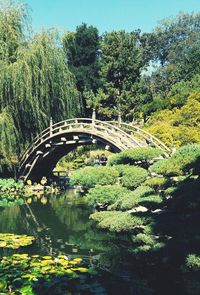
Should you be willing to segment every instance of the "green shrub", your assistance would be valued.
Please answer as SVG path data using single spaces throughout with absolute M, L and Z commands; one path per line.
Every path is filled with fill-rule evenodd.
M 114 202 L 118 199 L 127 194 L 129 191 L 125 188 L 118 185 L 107 185 L 105 186 L 96 186 L 95 188 L 91 188 L 86 196 L 86 199 L 89 204 L 93 205 L 97 203 L 106 203 L 111 204 Z
M 156 190 L 160 189 L 165 187 L 168 182 L 168 179 L 167 179 L 163 177 L 152 177 L 148 179 L 144 182 L 144 185 L 146 185 L 155 189 Z
M 167 159 L 163 159 L 151 166 L 151 171 L 157 174 L 160 174 L 168 176 L 177 176 L 187 174 L 191 171 L 194 174 L 199 174 L 200 170 L 199 171 L 200 157 L 200 145 L 198 144 L 190 144 L 192 145 L 187 145 L 182 147 L 169 158 Z
M 139 186 L 143 182 L 144 182 L 148 175 L 148 173 L 145 169 L 138 167 L 134 167 L 135 166 L 131 167 L 127 167 L 127 168 L 128 169 L 124 170 L 123 175 L 121 179 L 121 182 L 122 186 L 126 187 L 130 189 L 133 189 Z
M 150 168 L 151 172 L 161 175 L 168 176 L 173 176 L 180 175 L 181 173 L 180 166 L 178 162 L 174 163 L 174 161 L 170 158 L 168 159 L 163 159 L 153 164 Z
M 98 226 L 101 228 L 110 230 L 111 231 L 120 232 L 127 231 L 131 231 L 136 227 L 142 226 L 144 224 L 145 220 L 144 218 L 132 216 L 132 215 L 126 212 L 110 211 L 112 212 L 106 211 L 102 212 L 97 212 L 90 215 L 90 218 L 98 222 Z
M 15 180 L 11 178 L 5 179 L 1 179 L 0 177 L 0 194 L 1 192 L 4 193 L 10 193 L 23 192 L 24 186 L 23 182 L 21 181 L 15 181 Z
M 114 166 L 115 168 L 118 172 L 120 177 L 123 176 L 123 175 L 127 169 L 128 170 L 131 166 L 129 165 L 121 165 L 123 164 Z
M 186 259 L 186 267 L 193 271 L 199 271 L 200 269 L 200 257 L 194 254 L 189 254 Z
M 154 148 L 134 148 L 136 149 L 131 149 L 124 151 L 121 152 L 121 153 L 111 156 L 108 162 L 111 166 L 115 165 L 124 164 L 135 164 L 135 163 L 140 161 L 145 162 L 152 160 L 161 156 L 162 152 L 160 149 Z
M 129 210 L 140 205 L 146 206 L 147 208 L 151 209 L 158 205 L 159 204 L 161 204 L 163 200 L 161 196 L 155 193 L 153 189 L 147 186 L 140 186 L 133 191 L 128 194 L 115 202 L 113 205 L 109 206 L 109 210 Z
M 135 236 L 132 236 L 132 241 L 135 243 L 150 245 L 150 246 L 154 245 L 155 241 L 152 235 L 148 235 L 144 233 L 140 233 Z
M 165 190 L 163 192 L 164 196 L 168 196 L 173 194 L 177 189 L 177 187 L 175 186 L 171 186 L 169 187 Z
M 88 189 L 93 187 L 96 185 L 105 185 L 112 184 L 116 183 L 119 173 L 115 168 L 111 167 L 105 167 L 101 166 L 103 167 L 86 167 L 78 170 L 74 172 L 70 179 L 70 183 L 73 185 L 81 185 L 83 188 Z

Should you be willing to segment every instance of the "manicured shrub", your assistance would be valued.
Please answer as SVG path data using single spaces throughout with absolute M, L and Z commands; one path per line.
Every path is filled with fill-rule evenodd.
M 91 188 L 86 196 L 86 199 L 89 204 L 93 205 L 98 203 L 105 204 L 103 203 L 111 204 L 115 202 L 118 199 L 125 195 L 129 192 L 127 189 L 118 185 L 108 185 L 104 186 L 96 186 L 95 188 Z
M 125 172 L 126 171 L 132 166 L 128 165 L 125 165 L 122 164 L 114 166 L 115 168 L 118 172 L 120 177 L 123 176 L 123 175 Z
M 120 212 L 114 211 L 108 212 L 110 211 L 105 211 L 103 212 L 97 212 L 90 215 L 90 218 L 98 222 L 98 226 L 101 228 L 110 230 L 111 231 L 119 232 L 128 231 L 132 231 L 135 227 L 139 227 L 143 225 L 145 221 L 145 219 L 140 217 L 133 216 L 130 214 L 126 212 Z
M 191 270 L 194 271 L 199 271 L 200 269 L 200 256 L 198 256 L 194 254 L 189 254 L 186 259 L 186 267 Z
M 136 149 L 131 149 L 124 151 L 121 152 L 121 153 L 111 156 L 108 162 L 110 166 L 114 165 L 125 164 L 134 164 L 140 161 L 143 162 L 147 162 L 161 156 L 162 152 L 160 149 L 154 148 L 134 148 Z
M 116 182 L 119 174 L 117 170 L 113 167 L 105 167 L 101 166 L 103 167 L 86 167 L 78 170 L 74 172 L 70 178 L 70 183 L 73 185 L 81 185 L 83 188 L 88 189 L 93 187 L 96 185 L 105 185 L 117 183 Z
M 163 202 L 163 200 L 161 196 L 157 194 L 155 194 L 155 191 L 151 188 L 147 186 L 140 186 L 133 191 L 118 200 L 112 205 L 111 205 L 107 208 L 110 210 L 120 210 L 124 211 L 125 210 L 129 210 L 140 205 L 147 207 L 148 209 L 152 209 Z
M 174 163 L 170 158 L 168 159 L 163 159 L 155 163 L 150 167 L 150 171 L 159 175 L 169 176 L 173 176 L 180 175 L 181 173 L 180 166 L 178 162 Z
M 135 243 L 144 244 L 152 246 L 154 245 L 155 241 L 152 235 L 148 235 L 144 233 L 140 233 L 134 236 L 132 236 L 132 241 Z
M 177 189 L 177 187 L 175 186 L 171 186 L 169 187 L 163 191 L 163 193 L 165 197 L 173 195 L 174 193 Z
M 189 145 L 186 145 L 181 148 L 169 158 L 167 159 L 163 159 L 152 165 L 150 169 L 153 173 L 160 174 L 168 176 L 177 176 L 187 174 L 191 172 L 191 173 L 195 174 L 199 174 L 200 172 L 199 163 L 200 165 L 200 145 L 198 144 L 193 144 Z
M 144 182 L 144 185 L 146 185 L 155 189 L 156 190 L 160 189 L 165 187 L 168 182 L 168 179 L 167 179 L 163 177 L 152 177 L 148 179 Z
M 139 186 L 143 182 L 144 182 L 148 175 L 148 172 L 144 169 L 140 167 L 136 167 L 132 166 L 133 167 L 128 167 L 125 171 L 124 169 L 123 175 L 121 179 L 121 182 L 122 186 L 126 187 L 130 189 L 133 189 Z

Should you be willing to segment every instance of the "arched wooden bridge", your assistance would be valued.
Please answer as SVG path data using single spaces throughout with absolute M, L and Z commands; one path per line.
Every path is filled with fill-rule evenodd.
M 19 170 L 19 177 L 25 181 L 28 179 L 39 181 L 44 176 L 48 177 L 50 175 L 60 158 L 67 154 L 78 146 L 92 144 L 100 142 L 112 151 L 117 152 L 133 148 L 152 146 L 162 149 L 167 155 L 172 151 L 161 141 L 154 136 L 138 127 L 126 123 L 111 121 L 113 122 L 104 122 L 99 120 L 86 118 L 74 118 L 76 119 L 71 119 L 52 124 L 35 138 L 31 146 L 26 150 L 21 159 Z

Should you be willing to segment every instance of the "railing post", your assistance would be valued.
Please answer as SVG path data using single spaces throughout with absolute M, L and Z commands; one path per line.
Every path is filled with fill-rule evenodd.
M 121 117 L 121 112 L 119 110 L 118 117 L 118 125 L 120 128 L 122 120 Z
M 51 116 L 50 121 L 50 127 L 49 125 L 50 129 L 50 138 L 52 136 L 53 132 L 53 120 Z
M 95 124 L 96 116 L 96 112 L 95 108 L 93 108 L 92 117 L 92 123 L 93 127 Z

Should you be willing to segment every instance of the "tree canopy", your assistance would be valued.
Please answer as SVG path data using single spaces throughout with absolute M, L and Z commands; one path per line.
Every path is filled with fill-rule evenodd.
M 13 153 L 17 156 L 21 151 L 33 138 L 38 133 L 48 126 L 51 117 L 56 121 L 76 116 L 80 111 L 80 103 L 79 94 L 75 86 L 74 77 L 70 72 L 66 60 L 64 50 L 62 49 L 60 37 L 56 31 L 50 31 L 39 33 L 33 36 L 26 37 L 27 27 L 26 21 L 28 17 L 26 6 L 16 4 L 12 4 L 0 9 L 0 52 L 2 52 L 0 62 L 0 126 L 0 135 L 2 148 L 1 151 L 2 163 L 8 161 Z

